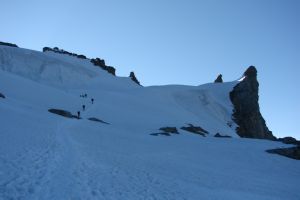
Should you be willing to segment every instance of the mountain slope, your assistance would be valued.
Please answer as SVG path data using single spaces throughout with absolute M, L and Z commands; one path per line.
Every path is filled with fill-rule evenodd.
M 20 76 L 26 79 L 30 79 L 38 83 L 38 88 L 42 84 L 48 86 L 52 90 L 56 89 L 60 92 L 65 92 L 72 95 L 77 99 L 71 107 L 71 105 L 65 106 L 63 100 L 56 104 L 51 100 L 45 101 L 44 96 L 58 98 L 58 94 L 49 94 L 47 89 L 38 93 L 39 89 L 27 89 L 32 86 L 26 86 L 25 83 L 18 87 L 24 92 L 30 93 L 35 90 L 35 94 L 31 97 L 36 105 L 48 103 L 44 110 L 51 108 L 63 108 L 74 113 L 81 109 L 81 105 L 85 104 L 89 107 L 89 98 L 94 98 L 97 103 L 93 107 L 91 114 L 101 114 L 105 120 L 111 122 L 115 126 L 123 124 L 127 128 L 136 129 L 139 127 L 142 132 L 154 131 L 163 126 L 182 126 L 188 123 L 199 125 L 212 134 L 219 132 L 232 136 L 236 136 L 234 128 L 230 128 L 226 123 L 231 121 L 232 104 L 229 99 L 228 94 L 236 83 L 226 83 L 221 85 L 209 84 L 196 87 L 192 86 L 176 86 L 150 87 L 142 88 L 128 78 L 116 77 L 94 66 L 88 61 L 65 55 L 57 54 L 50 52 L 43 53 L 27 50 L 8 47 L 1 47 L 2 55 L 0 69 Z M 87 99 L 76 98 L 85 93 L 89 95 Z M 19 95 L 15 89 L 15 95 Z M 23 93 L 18 97 L 22 98 Z M 35 83 L 29 83 L 35 86 Z M 2 91 L 6 93 L 11 91 Z
M 236 125 L 231 119 L 233 107 L 228 94 L 238 82 L 237 81 L 219 84 L 207 84 L 199 86 L 184 86 L 180 85 L 141 87 L 133 82 L 130 78 L 116 77 L 92 65 L 89 61 L 50 52 L 43 53 L 24 49 L 0 46 L 0 91 L 6 98 L 0 98 L 0 199 L 213 199 L 299 199 L 298 189 L 300 174 L 300 165 L 298 161 L 265 153 L 265 149 L 290 146 L 272 141 L 240 139 L 235 131 Z M 67 118 L 48 112 L 50 108 L 67 110 L 76 115 L 77 111 L 81 111 L 81 119 Z M 189 123 L 201 127 L 209 132 L 205 137 L 179 129 Z M 177 128 L 180 134 L 151 136 L 151 133 L 157 133 L 159 128 L 168 126 Z M 212 137 L 217 133 L 234 137 L 230 139 Z M 110 124 L 87 120 L 91 117 L 100 119 Z M 83 94 L 87 94 L 87 99 L 79 96 Z M 82 112 L 82 105 L 86 105 L 86 110 Z M 96 99 L 92 105 L 91 98 Z

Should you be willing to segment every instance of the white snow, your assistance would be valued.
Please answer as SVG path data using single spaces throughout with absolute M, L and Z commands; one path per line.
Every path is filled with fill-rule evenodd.
M 50 52 L 44 53 L 24 49 L 0 46 L 0 91 L 6 98 L 0 98 L 0 199 L 62 199 L 220 199 L 300 199 L 299 189 L 300 177 L 300 162 L 276 155 L 266 154 L 265 149 L 287 146 L 276 142 L 238 138 L 234 130 L 236 126 L 231 119 L 232 107 L 228 93 L 238 82 L 192 86 L 173 85 L 163 86 L 141 87 L 126 77 L 115 77 L 92 65 L 89 61 Z M 47 112 L 49 108 L 65 109 L 75 114 L 80 110 L 82 119 L 69 119 Z M 201 127 L 211 133 L 204 137 L 178 129 L 188 123 Z M 151 136 L 150 133 L 157 133 L 159 128 L 164 126 L 176 126 L 181 134 L 168 136 Z M 212 137 L 216 132 L 234 137 L 230 139 Z M 95 117 L 109 123 L 109 125 L 87 120 L 90 117 Z M 78 97 L 86 92 L 88 98 Z M 82 111 L 82 104 L 86 104 L 86 111 Z M 95 103 L 91 104 L 90 98 L 95 98 Z M 227 126 L 228 122 L 233 123 L 232 127 Z
M 246 77 L 247 76 L 242 76 L 238 81 L 240 82 L 244 80 Z

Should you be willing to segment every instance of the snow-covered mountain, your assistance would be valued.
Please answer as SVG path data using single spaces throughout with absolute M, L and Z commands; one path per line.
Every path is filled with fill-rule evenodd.
M 128 77 L 118 77 L 98 66 L 89 59 L 51 51 L 40 52 L 8 46 L 0 46 L 0 93 L 3 97 L 0 102 L 0 199 L 231 199 L 299 199 L 300 165 L 298 161 L 276 155 L 265 153 L 267 149 L 290 146 L 274 141 L 239 138 L 249 126 L 237 118 L 244 110 L 236 110 L 237 106 L 244 107 L 240 102 L 246 95 L 229 94 L 240 89 L 249 83 L 238 81 L 222 83 L 211 83 L 198 86 L 171 85 L 163 86 L 142 87 Z M 262 122 L 259 126 L 263 133 L 270 134 Z M 213 136 L 227 136 L 232 138 L 222 138 Z M 256 117 L 251 126 L 257 122 Z M 80 119 L 76 118 L 80 111 Z

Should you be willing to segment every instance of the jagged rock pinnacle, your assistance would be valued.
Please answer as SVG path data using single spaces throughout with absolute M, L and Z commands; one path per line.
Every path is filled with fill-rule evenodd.
M 135 72 L 130 72 L 130 75 L 129 76 L 131 79 L 133 81 L 139 85 L 140 85 L 140 83 L 137 79 L 134 73 Z
M 238 126 L 237 130 L 237 134 L 242 137 L 252 138 L 269 139 L 275 139 L 271 132 L 266 125 L 265 121 L 260 112 L 258 100 L 259 96 L 258 95 L 259 84 L 257 80 L 257 71 L 254 66 L 250 66 L 245 72 L 244 75 L 246 78 L 236 85 L 230 93 L 230 98 L 233 104 L 234 108 L 232 117 Z
M 255 67 L 253 66 L 252 66 L 248 67 L 248 69 L 244 72 L 244 76 L 248 77 L 249 78 L 257 78 L 257 71 Z
M 213 82 L 216 83 L 223 83 L 222 74 L 219 74 L 215 81 Z

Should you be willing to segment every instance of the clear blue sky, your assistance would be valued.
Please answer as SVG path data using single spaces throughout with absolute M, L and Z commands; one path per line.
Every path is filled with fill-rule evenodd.
M 75 1 L 59 0 L 10 0 L 1 2 L 0 23 L 0 41 L 12 42 L 22 47 L 36 50 L 40 50 L 45 46 L 57 46 L 66 50 L 84 54 L 89 57 L 97 57 L 104 58 L 108 64 L 117 67 L 117 75 L 127 76 L 132 69 L 143 85 L 180 84 L 197 85 L 213 81 L 218 74 L 222 72 L 225 82 L 237 79 L 249 65 L 257 66 L 260 85 L 260 99 L 261 111 L 267 122 L 268 126 L 276 136 L 282 136 L 291 135 L 300 139 L 300 130 L 299 126 L 300 118 L 300 82 L 300 0 L 204 0 L 147 0 L 93 0 Z

